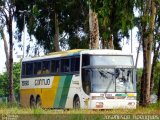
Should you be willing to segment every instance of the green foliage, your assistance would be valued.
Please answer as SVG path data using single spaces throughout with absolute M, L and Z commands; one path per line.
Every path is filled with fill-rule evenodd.
M 18 98 L 19 96 L 20 82 L 20 78 L 21 66 L 20 61 L 19 63 L 15 63 L 13 66 L 13 74 L 14 86 L 14 90 L 16 99 L 20 99 Z
M 140 98 L 140 94 L 141 80 L 143 70 L 140 68 L 136 70 L 138 71 L 136 72 L 137 74 L 137 99 L 139 102 Z
M 14 91 L 16 99 L 18 99 L 19 95 L 20 83 L 20 62 L 18 63 L 14 63 L 13 68 L 13 75 L 14 87 Z M 8 75 L 7 72 L 2 73 L 4 74 L 0 74 L 0 97 L 8 97 L 9 87 Z
M 1 90 L 0 94 L 1 98 L 3 96 L 8 96 L 8 91 L 9 87 L 8 84 L 9 84 L 8 80 L 8 76 L 7 72 L 2 73 L 4 74 L 0 74 L 0 92 Z
M 160 102 L 155 103 L 151 104 L 147 107 L 149 108 L 152 109 L 159 109 L 160 107 Z
M 160 71 L 159 73 L 160 69 L 160 62 L 158 62 L 155 69 L 154 78 L 154 82 L 153 93 L 157 94 L 158 93 L 158 89 L 159 85 L 158 87 L 160 80 Z
M 154 81 L 153 94 L 157 94 L 158 92 L 158 87 L 160 79 L 160 72 L 159 74 L 160 68 L 160 62 L 158 62 L 155 69 L 154 76 Z M 143 69 L 137 69 L 137 97 L 138 101 L 140 98 L 140 94 L 141 80 Z
M 134 13 L 133 9 L 135 4 L 135 0 L 120 0 L 116 1 L 112 0 L 108 1 L 98 0 L 75 0 L 77 1 L 71 0 L 55 0 L 57 1 L 49 0 L 34 0 L 36 1 L 28 0 L 20 0 L 16 4 L 16 16 L 17 26 L 22 33 L 23 27 L 23 20 L 20 16 L 19 10 L 24 10 L 31 11 L 26 16 L 26 23 L 28 28 L 28 32 L 30 35 L 34 35 L 37 40 L 37 44 L 43 46 L 46 51 L 54 51 L 54 38 L 55 30 L 54 23 L 55 25 L 54 13 L 58 14 L 59 28 L 59 32 L 61 37 L 60 42 L 61 47 L 66 46 L 63 44 L 69 44 L 69 49 L 82 48 L 88 48 L 89 38 L 89 24 L 88 20 L 89 20 L 88 16 L 89 12 L 89 2 L 94 11 L 98 12 L 99 21 L 100 37 L 107 42 L 110 36 L 113 35 L 114 41 L 114 45 L 116 49 L 121 49 L 119 43 L 123 37 L 129 37 L 128 31 L 133 27 Z M 63 36 L 67 33 L 67 37 Z
M 55 0 L 57 1 L 49 0 L 37 0 L 33 1 L 29 0 L 29 1 L 24 0 L 20 0 L 21 2 L 24 1 L 24 3 L 20 5 L 18 2 L 16 5 L 17 10 L 16 8 L 17 27 L 19 28 L 20 32 L 22 32 L 23 28 L 22 24 L 23 22 L 22 16 L 20 19 L 20 15 L 19 10 L 25 10 L 30 11 L 28 15 L 26 15 L 26 21 L 28 29 L 28 33 L 31 35 L 34 35 L 37 40 L 37 44 L 43 46 L 46 51 L 51 52 L 49 51 L 54 51 L 54 44 L 55 24 L 55 12 L 58 16 L 59 26 L 59 33 L 62 38 L 60 38 L 60 45 L 64 44 L 62 43 L 69 44 L 70 49 L 71 48 L 77 48 L 79 41 L 81 42 L 84 38 L 88 38 L 88 27 L 86 27 L 86 25 L 88 26 L 87 17 L 88 8 L 86 2 L 83 0 L 75 0 L 77 1 L 69 0 Z M 67 37 L 63 38 L 64 36 L 62 35 L 67 34 Z M 75 44 L 70 44 L 72 40 Z M 80 33 L 84 33 L 81 37 Z M 84 42 L 80 43 L 83 44 Z M 71 46 L 74 45 L 76 46 Z
M 127 37 L 128 39 L 129 35 L 128 31 L 134 27 L 134 21 L 133 23 L 134 17 L 134 11 L 133 9 L 135 4 L 135 0 L 128 0 L 130 1 L 122 0 L 104 0 L 106 1 L 100 0 L 90 0 L 91 2 L 92 9 L 93 9 L 98 13 L 99 19 L 100 36 L 103 37 L 101 38 L 107 42 L 108 42 L 107 40 L 109 39 L 112 34 L 113 36 L 115 49 L 121 49 L 119 43 L 120 42 L 122 38 Z

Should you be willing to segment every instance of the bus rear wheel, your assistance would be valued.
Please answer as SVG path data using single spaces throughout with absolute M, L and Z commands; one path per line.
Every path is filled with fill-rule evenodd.
M 30 99 L 30 108 L 35 108 L 35 101 L 33 96 L 31 96 Z
M 39 95 L 36 99 L 36 107 L 41 107 L 42 104 L 40 96 Z
M 79 96 L 75 96 L 73 102 L 73 108 L 76 109 L 80 109 L 80 101 Z

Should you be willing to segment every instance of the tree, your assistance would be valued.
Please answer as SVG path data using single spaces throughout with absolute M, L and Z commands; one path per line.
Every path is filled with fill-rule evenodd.
M 14 86 L 14 92 L 17 99 L 18 99 L 19 94 L 20 84 L 19 85 L 20 81 L 20 67 L 21 63 L 20 62 L 18 63 L 14 63 L 13 68 L 13 72 Z M 8 77 L 8 73 L 6 72 L 2 73 L 4 74 L 0 74 L 0 96 L 7 97 L 9 94 L 8 87 L 9 89 L 8 84 L 9 84 Z
M 140 98 L 140 93 L 141 81 L 142 71 L 144 71 L 140 68 L 138 68 L 136 72 L 137 76 L 136 91 L 137 89 L 137 99 L 139 102 Z
M 0 96 L 3 97 L 7 97 L 9 95 L 8 92 L 9 87 L 8 86 L 9 83 L 8 78 L 7 72 L 2 73 L 4 74 L 0 74 Z
M 14 87 L 14 91 L 16 100 L 19 100 L 20 90 L 20 80 L 21 66 L 21 62 L 16 62 L 18 63 L 14 63 L 13 66 L 13 73 Z
M 13 18 L 15 11 L 14 1 L 10 0 L 1 0 L 0 3 L 0 10 L 1 22 L 5 24 L 8 32 L 9 34 L 9 54 L 8 67 L 9 83 L 9 102 L 13 103 L 15 101 L 14 97 L 13 84 L 13 35 L 12 26 Z
M 147 0 L 146 2 L 142 3 L 142 13 L 143 13 L 141 21 L 142 29 L 142 38 L 143 54 L 144 66 L 142 78 L 141 83 L 141 98 L 140 103 L 142 106 L 146 106 L 149 105 L 150 101 L 150 86 L 151 70 L 151 57 L 153 42 L 154 41 L 153 37 L 153 33 L 155 25 L 155 21 L 156 11 L 155 1 Z
M 4 33 L 4 30 L 3 25 L 0 29 L 0 34 L 2 39 L 4 43 L 4 47 L 6 58 L 6 64 L 5 62 L 6 66 L 7 72 L 9 72 L 9 61 L 8 63 L 9 58 L 8 47 L 7 41 Z
M 153 54 L 154 54 L 152 62 L 151 78 L 150 83 L 150 87 L 151 85 L 150 90 L 151 95 L 153 92 L 154 84 L 155 78 L 154 80 L 155 71 L 158 61 L 159 56 L 160 44 L 160 30 L 159 32 L 160 26 L 160 10 L 159 8 L 160 4 L 160 0 L 159 2 L 157 1 L 156 0 L 156 5 L 157 11 L 156 9 L 157 13 L 156 11 L 155 25 L 154 34 L 153 49 Z
M 85 22 L 86 18 L 86 11 L 88 12 L 85 6 L 86 6 L 85 2 L 81 0 L 74 1 L 72 0 L 60 0 L 56 1 L 50 0 L 41 0 L 31 1 L 19 0 L 19 3 L 16 4 L 17 9 L 16 10 L 16 16 L 17 20 L 16 20 L 18 28 L 19 28 L 20 32 L 23 30 L 22 18 L 20 16 L 19 10 L 23 10 L 30 11 L 30 12 L 26 18 L 26 23 L 28 30 L 29 35 L 34 35 L 36 39 L 38 44 L 44 47 L 45 51 L 46 52 L 50 52 L 57 51 L 59 46 L 60 44 L 62 49 L 66 49 L 62 47 L 64 46 L 68 46 L 65 44 L 69 44 L 69 49 L 78 48 L 84 44 L 83 40 L 87 41 L 86 39 L 88 35 L 89 34 L 85 32 L 87 22 Z M 75 38 L 77 38 L 77 41 L 75 41 Z
M 134 12 L 135 0 L 131 0 L 127 1 L 123 0 L 104 0 L 106 1 L 100 0 L 96 1 L 94 0 L 90 0 L 92 1 L 92 5 L 96 12 L 97 12 L 99 20 L 100 36 L 102 43 L 102 48 L 119 49 L 121 49 L 119 42 L 125 37 L 129 38 L 129 34 L 128 31 L 133 28 Z
M 153 91 L 154 94 L 157 94 L 158 98 L 160 96 L 159 92 L 160 88 L 159 89 L 160 79 L 160 72 L 159 74 L 160 68 L 160 62 L 158 61 L 155 67 L 154 77 L 154 81 L 152 82 L 154 82 Z
M 91 5 L 92 5 L 89 1 L 89 29 L 90 39 L 89 48 L 92 49 L 98 49 L 99 47 L 99 26 L 98 17 L 96 12 L 94 8 L 93 9 Z

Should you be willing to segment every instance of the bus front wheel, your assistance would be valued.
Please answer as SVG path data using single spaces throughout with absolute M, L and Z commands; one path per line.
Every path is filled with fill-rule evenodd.
M 73 104 L 73 108 L 76 109 L 80 109 L 80 100 L 78 95 L 74 97 Z

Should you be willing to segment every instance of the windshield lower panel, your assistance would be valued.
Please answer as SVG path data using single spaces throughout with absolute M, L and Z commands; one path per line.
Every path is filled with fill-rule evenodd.
M 82 79 L 83 87 L 84 91 L 88 94 L 91 92 L 98 93 L 117 92 L 135 92 L 135 87 L 133 79 L 133 69 L 129 68 L 86 68 L 82 70 Z

